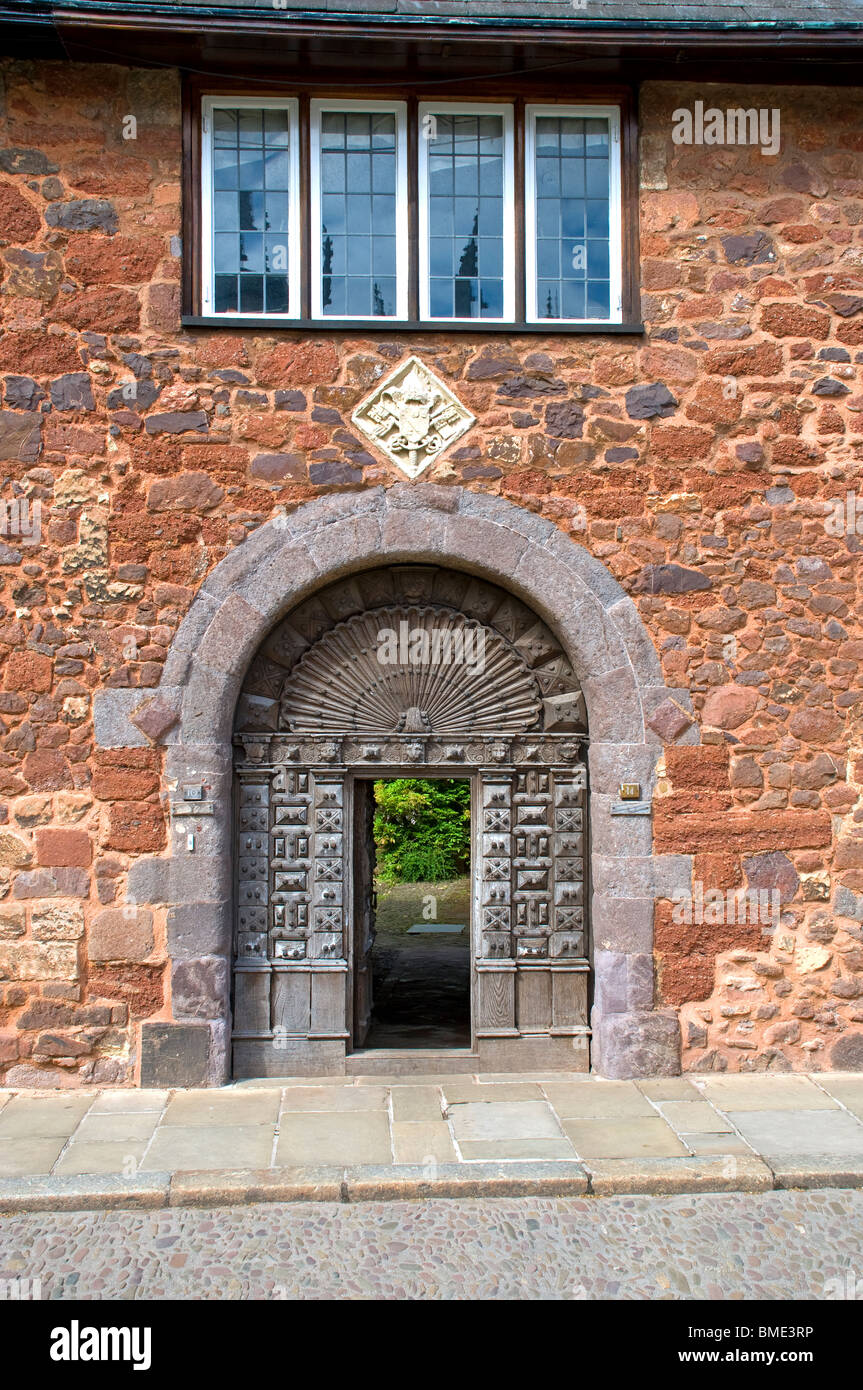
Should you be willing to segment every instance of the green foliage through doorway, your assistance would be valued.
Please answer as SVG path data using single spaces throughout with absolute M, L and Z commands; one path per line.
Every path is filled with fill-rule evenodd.
M 470 862 L 470 783 L 464 780 L 448 779 L 402 779 L 375 782 L 374 836 L 376 848 L 376 875 L 384 882 L 438 882 L 453 879 L 468 871 Z

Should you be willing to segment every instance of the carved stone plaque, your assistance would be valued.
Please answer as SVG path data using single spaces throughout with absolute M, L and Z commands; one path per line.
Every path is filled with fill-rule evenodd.
M 354 412 L 352 420 L 362 433 L 411 479 L 417 477 L 475 422 L 475 418 L 449 389 L 417 357 L 411 357 L 386 378 Z

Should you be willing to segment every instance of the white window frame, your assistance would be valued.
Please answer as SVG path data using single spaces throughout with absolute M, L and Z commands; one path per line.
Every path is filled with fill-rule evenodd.
M 311 207 L 311 317 L 323 324 L 332 321 L 361 321 L 375 324 L 408 320 L 409 286 L 409 248 L 407 102 L 401 101 L 368 101 L 333 98 L 313 100 L 310 104 L 310 174 L 309 183 Z M 320 170 L 321 166 L 321 115 L 325 112 L 361 112 L 394 114 L 396 119 L 396 312 L 392 315 L 324 315 L 322 299 L 321 210 Z
M 515 319 L 516 286 L 515 237 L 515 142 L 514 135 L 515 115 L 513 103 L 465 102 L 447 100 L 438 102 L 421 102 L 418 107 L 418 204 L 420 320 L 425 323 L 444 323 L 475 324 L 479 332 L 483 323 L 512 323 Z M 423 135 L 426 117 L 436 114 L 499 115 L 503 117 L 504 138 L 503 155 L 503 192 L 504 212 L 503 235 L 503 314 L 495 317 L 431 317 L 430 310 L 429 193 L 428 164 L 431 144 Z
M 552 332 L 554 324 L 570 324 L 581 323 L 601 325 L 623 322 L 622 286 L 623 281 L 621 114 L 619 106 L 543 104 L 529 104 L 525 109 L 525 222 L 526 322 L 546 324 Z M 540 116 L 587 118 L 606 118 L 609 123 L 609 231 L 610 311 L 608 318 L 549 318 L 539 315 L 537 303 L 537 257 L 536 120 Z
M 204 314 L 228 321 L 232 319 L 251 319 L 265 321 L 280 318 L 300 319 L 301 315 L 301 239 L 302 211 L 300 205 L 299 101 L 295 98 L 290 99 L 230 96 L 209 96 L 202 99 L 201 180 L 201 265 L 202 305 Z M 221 109 L 231 110 L 241 108 L 283 110 L 288 112 L 289 129 L 288 311 L 277 312 L 215 311 L 214 229 L 213 225 L 214 205 L 213 192 L 214 111 Z

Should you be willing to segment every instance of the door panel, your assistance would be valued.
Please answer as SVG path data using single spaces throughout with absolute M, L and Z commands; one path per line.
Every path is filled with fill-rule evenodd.
M 375 850 L 373 831 L 374 809 L 373 782 L 359 778 L 354 783 L 354 857 L 353 946 L 354 979 L 353 1002 L 353 1046 L 358 1049 L 363 1046 L 368 1033 L 373 1005 L 371 953 L 375 937 L 375 919 L 376 897 L 374 886 Z

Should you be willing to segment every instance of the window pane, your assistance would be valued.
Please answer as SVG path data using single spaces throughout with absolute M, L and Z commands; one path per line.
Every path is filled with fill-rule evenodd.
M 534 164 L 536 191 L 536 277 L 537 313 L 539 318 L 610 318 L 610 266 L 609 217 L 610 203 L 609 124 L 608 119 L 548 116 L 536 117 Z
M 290 127 L 288 110 L 263 108 L 216 109 L 213 113 L 213 225 L 215 312 L 286 313 L 289 305 Z
M 214 197 L 214 218 L 216 226 L 225 230 L 239 230 L 239 212 L 238 197 L 235 191 L 229 192 L 215 192 Z
M 430 113 L 423 118 L 423 132 L 427 134 L 428 183 L 429 187 L 428 222 L 431 317 L 501 318 L 503 314 L 504 184 L 504 118 L 499 114 L 440 113 Z
M 265 280 L 266 294 L 266 312 L 287 314 L 289 307 L 287 293 L 287 281 L 283 276 L 275 275 L 268 275 Z
M 430 314 L 431 318 L 442 317 L 448 318 L 453 316 L 453 281 L 450 277 L 445 279 L 432 277 L 430 284 Z
M 263 300 L 263 277 L 259 275 L 240 275 L 240 311 L 247 313 L 258 313 L 263 312 L 264 305 Z
M 236 273 L 239 269 L 239 238 L 234 234 L 216 234 L 214 240 L 214 267 L 217 274 L 224 272 L 232 272 Z
M 279 147 L 287 147 L 289 143 L 289 124 L 287 111 L 281 110 L 265 110 L 264 115 L 265 138 L 268 148 Z
M 237 146 L 237 111 L 218 110 L 214 111 L 214 142 L 216 146 Z
M 221 275 L 217 274 L 214 278 L 215 282 L 214 306 L 217 313 L 234 312 L 238 309 L 237 294 L 237 275 Z
M 396 312 L 395 274 L 397 153 L 396 148 L 396 118 L 393 113 L 323 112 L 321 119 L 321 166 L 322 306 L 324 315 L 345 317 L 394 316 Z

